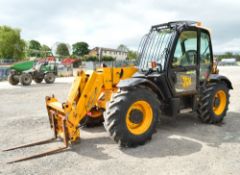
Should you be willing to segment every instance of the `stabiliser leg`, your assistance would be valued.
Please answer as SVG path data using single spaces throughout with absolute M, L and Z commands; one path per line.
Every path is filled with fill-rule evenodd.
M 62 125 L 64 136 L 63 141 L 64 139 L 64 146 L 49 150 L 48 151 L 33 155 L 30 156 L 17 159 L 16 159 L 12 161 L 6 162 L 9 164 L 23 161 L 28 160 L 45 156 L 56 153 L 60 152 L 67 149 L 69 146 L 69 138 L 67 133 L 66 122 L 65 116 L 62 120 Z M 54 132 L 54 137 L 49 139 L 36 142 L 28 144 L 18 146 L 10 148 L 1 151 L 4 151 L 2 152 L 14 150 L 22 148 L 30 147 L 43 144 L 49 143 L 57 139 L 55 123 L 54 115 L 50 115 L 49 117 L 51 118 L 53 130 Z

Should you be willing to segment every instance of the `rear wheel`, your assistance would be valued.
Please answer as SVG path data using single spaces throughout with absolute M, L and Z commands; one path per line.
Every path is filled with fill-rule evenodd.
M 211 124 L 218 123 L 222 122 L 222 121 L 226 115 L 227 109 L 228 111 L 229 99 L 229 90 L 225 83 L 221 82 L 222 83 L 211 83 L 211 84 L 204 87 L 202 87 L 202 89 L 199 106 L 198 107 L 198 115 L 201 121 L 205 123 L 209 123 Z
M 80 123 L 80 126 L 91 128 L 93 127 L 100 126 L 102 125 L 104 120 L 103 118 L 102 111 L 98 110 L 94 110 L 89 113 L 92 113 L 88 115 L 83 118 Z
M 44 79 L 47 84 L 51 84 L 54 83 L 55 79 L 55 77 L 54 73 L 50 72 L 48 73 L 46 73 L 45 77 L 44 75 Z
M 160 102 L 154 92 L 147 88 L 141 87 L 137 87 L 133 89 L 121 90 L 117 93 L 113 95 L 111 101 L 107 105 L 106 110 L 104 114 L 104 125 L 106 129 L 110 135 L 113 139 L 115 141 L 121 145 L 119 146 L 128 147 L 133 147 L 144 144 L 146 142 L 151 139 L 152 135 L 155 131 L 158 118 Z
M 28 73 L 23 73 L 20 77 L 21 84 L 24 86 L 27 86 L 31 84 L 32 80 L 32 75 Z
M 17 78 L 15 78 L 15 74 L 11 74 L 8 76 L 8 80 L 11 85 L 17 85 L 19 83 L 19 79 Z

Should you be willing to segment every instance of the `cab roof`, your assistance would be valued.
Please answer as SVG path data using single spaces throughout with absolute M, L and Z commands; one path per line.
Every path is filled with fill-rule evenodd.
M 202 23 L 198 21 L 174 21 L 170 22 L 157 25 L 152 26 L 151 29 L 152 30 L 158 30 L 166 28 L 180 28 L 178 27 L 190 26 L 188 27 L 193 26 L 199 28 L 205 29 L 209 31 L 209 29 L 202 26 Z

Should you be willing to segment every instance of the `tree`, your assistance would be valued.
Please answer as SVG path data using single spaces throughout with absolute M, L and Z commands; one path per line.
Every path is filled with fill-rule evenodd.
M 19 59 L 23 58 L 24 54 L 24 50 L 25 44 L 24 40 L 21 39 L 20 31 L 19 29 L 15 29 L 8 26 L 0 26 L 0 58 L 9 59 Z
M 35 50 L 39 50 L 40 52 L 41 46 L 40 42 L 39 42 L 35 40 L 30 40 L 29 45 L 29 49 Z
M 233 57 L 234 54 L 231 52 L 227 52 L 224 54 L 226 58 L 230 58 Z
M 44 44 L 41 46 L 41 50 L 44 51 L 51 51 L 50 47 Z
M 124 52 L 128 52 L 130 50 L 127 48 L 128 47 L 122 44 L 120 44 L 117 48 L 117 50 Z
M 129 50 L 128 52 L 127 59 L 130 60 L 136 60 L 137 58 L 137 53 L 138 52 L 134 51 Z
M 78 57 L 83 56 L 89 53 L 89 45 L 85 42 L 78 42 L 72 45 L 73 52 L 73 55 L 78 56 Z
M 43 44 L 41 47 L 41 57 L 46 57 L 52 55 L 51 52 L 51 50 L 49 46 Z
M 41 57 L 41 46 L 40 42 L 39 42 L 35 40 L 30 40 L 28 46 L 27 53 L 28 53 L 27 55 L 31 57 Z
M 56 50 L 56 54 L 60 56 L 61 57 L 69 56 L 70 55 L 69 50 L 67 44 L 63 43 L 61 43 L 59 44 L 58 45 Z
M 239 60 L 240 62 L 240 57 L 239 53 L 227 52 L 221 54 L 215 55 L 217 57 L 218 61 L 221 61 L 223 59 L 232 58 L 236 58 L 238 62 Z

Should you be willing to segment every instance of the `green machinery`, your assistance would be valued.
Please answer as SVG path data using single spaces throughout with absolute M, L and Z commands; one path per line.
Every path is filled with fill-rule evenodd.
M 43 59 L 45 60 L 33 61 L 28 61 L 17 63 L 11 66 L 10 69 L 10 73 L 8 77 L 8 80 L 11 85 L 16 85 L 20 82 L 23 86 L 27 86 L 31 84 L 32 80 L 33 80 L 37 83 L 41 83 L 43 80 L 44 79 L 46 83 L 50 84 L 53 83 L 54 83 L 56 75 L 57 75 L 57 67 L 55 61 L 50 61 Z

